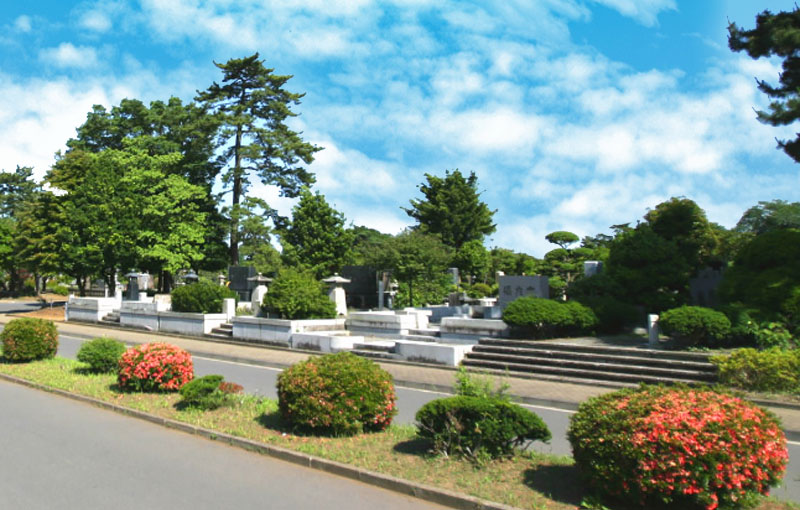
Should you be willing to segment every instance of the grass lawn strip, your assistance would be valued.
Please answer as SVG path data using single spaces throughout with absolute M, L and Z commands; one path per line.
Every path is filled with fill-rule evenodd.
M 0 363 L 0 372 L 39 385 L 86 397 L 121 408 L 138 411 L 135 416 L 213 439 L 224 439 L 219 434 L 232 436 L 229 441 L 235 445 L 416 496 L 445 505 L 478 508 L 501 508 L 505 505 L 523 509 L 554 510 L 576 509 L 582 498 L 582 490 L 577 484 L 578 476 L 570 457 L 525 452 L 510 460 L 491 461 L 479 467 L 465 460 L 432 456 L 427 453 L 427 444 L 417 439 L 414 426 L 392 426 L 385 432 L 337 438 L 295 435 L 281 427 L 275 400 L 247 395 L 239 395 L 234 405 L 211 411 L 179 409 L 180 396 L 174 393 L 128 393 L 117 390 L 115 374 L 87 374 L 82 363 L 64 357 L 24 364 Z M 769 499 L 763 501 L 757 510 L 777 510 L 800 509 L 800 505 Z M 500 504 L 488 507 L 474 497 Z M 310 457 L 299 457 L 291 452 L 298 452 Z M 464 501 L 462 494 L 472 496 Z M 321 462 L 316 457 L 334 462 Z

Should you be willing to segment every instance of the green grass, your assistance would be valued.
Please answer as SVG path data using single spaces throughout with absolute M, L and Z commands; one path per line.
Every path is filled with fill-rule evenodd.
M 296 435 L 282 426 L 277 411 L 277 401 L 249 395 L 239 395 L 231 405 L 212 411 L 185 409 L 177 405 L 180 399 L 178 393 L 142 393 L 122 392 L 117 387 L 115 374 L 89 374 L 84 364 L 62 357 L 24 364 L 0 363 L 0 372 L 52 387 L 224 433 L 265 443 L 272 444 L 396 477 L 423 483 L 524 509 L 549 510 L 575 509 L 584 497 L 571 457 L 524 452 L 512 459 L 489 461 L 479 466 L 462 459 L 438 457 L 428 454 L 428 444 L 417 438 L 414 426 L 392 426 L 385 432 L 338 438 Z M 758 510 L 798 510 L 797 506 L 766 498 Z

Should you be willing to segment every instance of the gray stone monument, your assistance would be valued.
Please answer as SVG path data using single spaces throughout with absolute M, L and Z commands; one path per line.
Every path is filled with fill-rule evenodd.
M 346 294 L 343 285 L 350 282 L 350 280 L 342 277 L 337 272 L 332 276 L 321 281 L 327 284 L 330 288 L 328 296 L 335 303 L 337 316 L 343 316 L 347 315 Z
M 139 273 L 133 271 L 125 275 L 129 280 L 128 287 L 126 294 L 126 299 L 130 301 L 139 301 Z
M 545 276 L 523 276 L 509 275 L 509 276 L 499 276 L 499 292 L 498 305 L 503 309 L 512 301 L 520 297 L 530 296 L 534 297 L 545 298 L 549 298 L 549 279 Z
M 601 272 L 602 268 L 602 261 L 584 261 L 584 276 L 588 277 L 592 276 Z
M 260 316 L 260 308 L 264 298 L 268 291 L 268 284 L 272 282 L 272 278 L 264 277 L 260 272 L 257 275 L 246 279 L 249 283 L 256 286 L 252 291 L 251 296 L 251 310 L 254 316 Z

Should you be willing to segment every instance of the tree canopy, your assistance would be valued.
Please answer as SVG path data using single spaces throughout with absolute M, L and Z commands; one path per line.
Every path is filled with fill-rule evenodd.
M 755 29 L 744 30 L 734 23 L 728 24 L 730 50 L 737 52 L 744 51 L 753 59 L 776 56 L 784 59 L 778 85 L 772 85 L 762 80 L 757 80 L 759 90 L 766 94 L 771 100 L 768 110 L 756 112 L 758 120 L 769 125 L 780 126 L 792 124 L 800 118 L 800 51 L 800 8 L 796 7 L 793 11 L 774 14 L 767 10 L 757 15 Z M 800 134 L 794 140 L 778 140 L 778 146 L 796 162 L 800 162 Z
M 229 235 L 231 264 L 239 263 L 239 222 L 241 200 L 247 194 L 251 172 L 264 184 L 277 186 L 282 195 L 296 197 L 302 188 L 314 182 L 314 176 L 302 166 L 312 162 L 314 153 L 321 148 L 303 141 L 299 133 L 292 130 L 286 124 L 287 119 L 296 115 L 291 109 L 291 105 L 298 105 L 303 95 L 285 90 L 284 86 L 291 76 L 273 74 L 274 69 L 266 68 L 258 53 L 247 57 L 228 60 L 225 64 L 214 63 L 223 73 L 222 84 L 215 82 L 206 90 L 198 93 L 197 99 L 204 107 L 215 113 L 220 125 L 217 135 L 217 145 L 223 148 L 220 161 L 226 168 L 222 182 L 232 191 Z
M 496 211 L 491 210 L 481 199 L 477 187 L 477 177 L 472 171 L 466 179 L 457 169 L 451 173 L 446 170 L 444 179 L 430 174 L 425 174 L 427 182 L 418 186 L 424 197 L 424 199 L 411 199 L 411 208 L 404 208 L 405 212 L 418 221 L 420 230 L 441 236 L 442 242 L 458 250 L 465 242 L 476 240 L 481 242 L 485 236 L 495 232 L 497 226 L 491 221 Z

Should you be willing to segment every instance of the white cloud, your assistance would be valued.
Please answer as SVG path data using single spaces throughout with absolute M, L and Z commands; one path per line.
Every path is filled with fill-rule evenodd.
M 60 68 L 75 68 L 84 69 L 94 67 L 97 63 L 97 53 L 95 49 L 91 47 L 81 46 L 75 46 L 71 43 L 63 43 L 55 48 L 47 48 L 40 51 L 40 57 L 42 60 L 52 64 Z
M 89 11 L 82 15 L 79 22 L 82 27 L 95 32 L 103 33 L 107 32 L 112 28 L 113 24 L 108 14 L 98 11 Z
M 25 33 L 29 33 L 32 29 L 32 21 L 30 17 L 26 15 L 21 15 L 15 19 L 14 24 L 14 28 L 19 31 Z
M 669 10 L 677 10 L 675 0 L 592 0 L 595 2 L 616 10 L 623 15 L 634 19 L 646 26 L 652 26 L 657 24 L 657 17 L 662 11 Z

